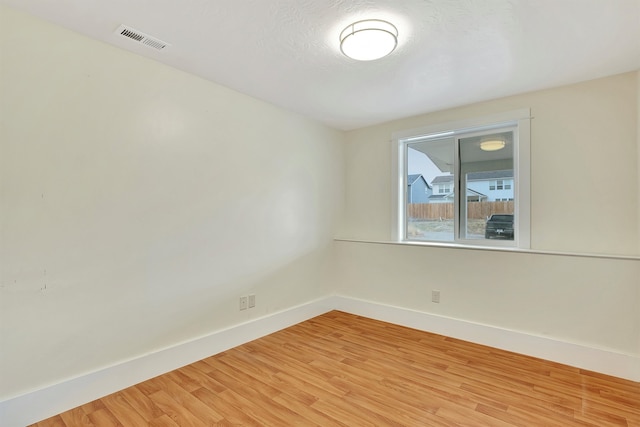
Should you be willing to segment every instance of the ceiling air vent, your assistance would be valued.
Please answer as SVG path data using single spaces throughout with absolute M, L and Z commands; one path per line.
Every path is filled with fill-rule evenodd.
M 139 31 L 124 25 L 121 25 L 116 31 L 116 33 L 142 44 L 157 50 L 162 50 L 170 45 L 170 44 Z

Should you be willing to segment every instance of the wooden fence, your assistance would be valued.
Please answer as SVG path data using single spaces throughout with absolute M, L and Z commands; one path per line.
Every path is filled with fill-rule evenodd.
M 454 219 L 454 203 L 426 203 L 424 204 L 407 204 L 407 217 L 411 219 L 423 220 L 440 219 Z M 514 201 L 507 201 L 505 202 L 471 202 L 467 203 L 467 218 L 474 219 L 485 219 L 495 213 L 514 213 Z

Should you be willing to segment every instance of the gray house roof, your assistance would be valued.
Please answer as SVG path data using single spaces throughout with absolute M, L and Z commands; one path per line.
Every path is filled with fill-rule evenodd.
M 446 183 L 454 181 L 453 180 L 453 175 L 442 175 L 436 177 L 432 180 L 432 184 Z
M 508 178 L 513 178 L 514 174 L 513 175 L 513 170 L 504 170 L 500 171 L 478 172 L 470 173 L 466 176 L 468 180 L 488 180 Z
M 468 188 L 467 189 L 467 196 L 472 195 L 476 195 L 480 197 L 486 197 L 488 196 L 484 194 L 472 189 Z
M 504 170 L 500 171 L 474 172 L 467 174 L 467 179 L 470 181 L 485 180 L 489 180 L 509 178 L 513 178 L 513 170 Z M 442 175 L 434 178 L 431 183 L 434 184 L 448 183 L 453 181 L 453 175 Z
M 421 178 L 429 189 L 431 189 L 432 188 L 430 184 L 425 179 L 422 174 L 412 174 L 407 176 L 407 185 L 410 186 L 415 183 L 415 182 Z
M 453 193 L 449 193 L 447 194 L 441 194 L 433 195 L 429 196 L 429 200 L 440 200 L 448 198 L 450 198 Z

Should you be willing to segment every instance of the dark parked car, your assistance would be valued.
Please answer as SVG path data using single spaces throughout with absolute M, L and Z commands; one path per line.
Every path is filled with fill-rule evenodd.
M 485 234 L 485 239 L 499 239 L 514 240 L 514 214 L 494 214 L 487 220 Z

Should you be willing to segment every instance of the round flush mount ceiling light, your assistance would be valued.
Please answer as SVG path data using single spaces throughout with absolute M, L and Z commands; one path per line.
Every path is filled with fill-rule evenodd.
M 340 34 L 340 48 L 343 54 L 353 59 L 361 61 L 368 61 L 378 59 L 388 55 L 394 50 L 397 45 L 398 30 L 394 25 L 384 20 L 370 19 L 355 22 L 346 27 Z
M 481 141 L 480 146 L 481 150 L 486 151 L 496 151 L 504 148 L 506 144 L 504 139 L 494 138 L 491 138 Z

